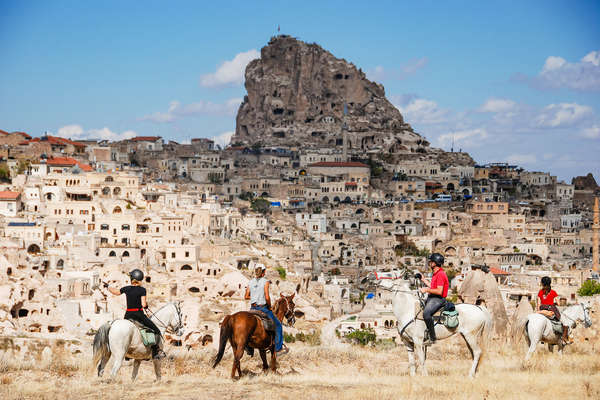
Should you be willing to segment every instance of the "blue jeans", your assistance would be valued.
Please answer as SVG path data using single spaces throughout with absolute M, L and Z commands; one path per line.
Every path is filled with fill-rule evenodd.
M 260 311 L 264 312 L 268 316 L 270 317 L 275 324 L 276 328 L 275 343 L 275 351 L 280 351 L 283 346 L 283 331 L 281 322 L 273 315 L 272 311 L 265 306 L 259 307 L 252 306 L 251 309 Z

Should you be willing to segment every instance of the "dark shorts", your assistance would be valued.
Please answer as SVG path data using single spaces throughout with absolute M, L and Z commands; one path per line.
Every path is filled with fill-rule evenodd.
M 541 305 L 540 308 L 540 310 L 545 310 L 550 311 L 554 313 L 554 319 L 558 321 L 561 317 L 560 311 L 558 309 L 556 305 Z

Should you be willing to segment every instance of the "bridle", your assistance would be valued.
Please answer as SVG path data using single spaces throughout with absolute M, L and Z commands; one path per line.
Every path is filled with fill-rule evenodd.
M 156 318 L 157 322 L 164 328 L 166 332 L 174 333 L 175 334 L 182 329 L 183 329 L 183 324 L 181 316 L 181 310 L 179 305 L 177 302 L 173 302 L 166 305 L 160 308 L 158 311 L 162 310 L 164 308 L 170 304 L 173 304 L 176 310 L 177 318 L 178 316 L 178 321 L 177 325 L 173 328 L 169 325 L 166 324 L 158 318 L 154 312 L 152 312 L 148 307 L 148 309 L 152 315 L 152 317 Z
M 587 328 L 591 327 L 592 323 L 591 319 L 589 318 L 587 310 L 584 303 L 580 303 L 583 313 L 583 322 L 585 327 Z M 567 314 L 563 312 L 562 315 L 574 322 L 574 325 L 576 325 L 578 321 Z
M 292 326 L 295 324 L 295 315 L 293 309 L 290 305 L 290 303 L 287 297 L 283 295 L 283 301 L 284 299 L 286 303 L 286 307 L 287 311 L 284 313 L 284 317 L 286 318 L 289 325 Z M 282 301 L 280 300 L 279 300 L 278 304 Z

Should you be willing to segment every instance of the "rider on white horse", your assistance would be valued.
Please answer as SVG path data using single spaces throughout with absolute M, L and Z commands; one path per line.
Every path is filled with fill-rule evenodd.
M 420 288 L 420 292 L 428 294 L 423 313 L 423 318 L 429 334 L 429 341 L 424 344 L 430 345 L 434 344 L 436 340 L 436 335 L 434 325 L 433 316 L 438 310 L 444 306 L 449 287 L 449 281 L 445 272 L 442 267 L 445 258 L 439 253 L 434 253 L 429 256 L 428 261 L 429 267 L 432 269 L 433 275 L 430 283 L 426 281 L 424 277 L 421 277 L 422 282 L 429 287 Z
M 124 319 L 136 321 L 148 328 L 157 336 L 157 343 L 152 346 L 152 359 L 160 359 L 166 356 L 159 346 L 161 335 L 159 328 L 146 316 L 143 310 L 148 309 L 146 297 L 147 292 L 145 288 L 141 286 L 144 275 L 142 271 L 138 269 L 134 269 L 129 274 L 131 281 L 131 285 L 118 289 L 111 287 L 106 283 L 103 285 L 114 295 L 126 294 L 127 307 Z
M 551 278 L 545 275 L 541 280 L 542 288 L 538 294 L 538 303 L 537 312 L 551 319 L 554 319 L 562 322 L 562 337 L 563 345 L 568 344 L 568 324 L 563 323 L 560 312 L 557 307 L 554 300 L 558 295 L 555 291 L 551 289 Z

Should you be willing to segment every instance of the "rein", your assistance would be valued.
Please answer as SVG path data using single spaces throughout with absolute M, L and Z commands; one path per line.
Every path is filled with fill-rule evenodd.
M 583 320 L 584 326 L 589 327 L 591 326 L 591 321 L 589 320 L 585 306 L 583 303 L 580 303 L 583 313 Z M 567 314 L 568 313 L 563 312 L 562 315 L 573 321 L 574 325 L 578 324 L 577 323 L 577 320 Z
M 289 303 L 289 300 L 284 295 L 283 299 L 286 303 L 286 307 L 287 311 L 282 315 L 287 319 L 289 325 L 290 323 L 291 325 L 293 318 L 294 320 L 294 314 Z M 281 301 L 281 297 L 277 302 L 277 308 L 275 314 L 277 314 L 279 310 Z
M 169 304 L 173 304 L 176 310 L 176 313 L 178 317 L 178 323 L 176 327 L 172 328 L 159 319 L 153 311 L 148 307 L 148 311 L 153 315 L 150 316 L 156 318 L 156 319 L 165 330 L 167 332 L 171 331 L 173 333 L 182 328 L 183 326 L 181 318 L 181 313 L 180 308 L 176 302 L 174 303 L 169 303 L 160 308 L 157 312 L 158 312 L 169 305 Z

